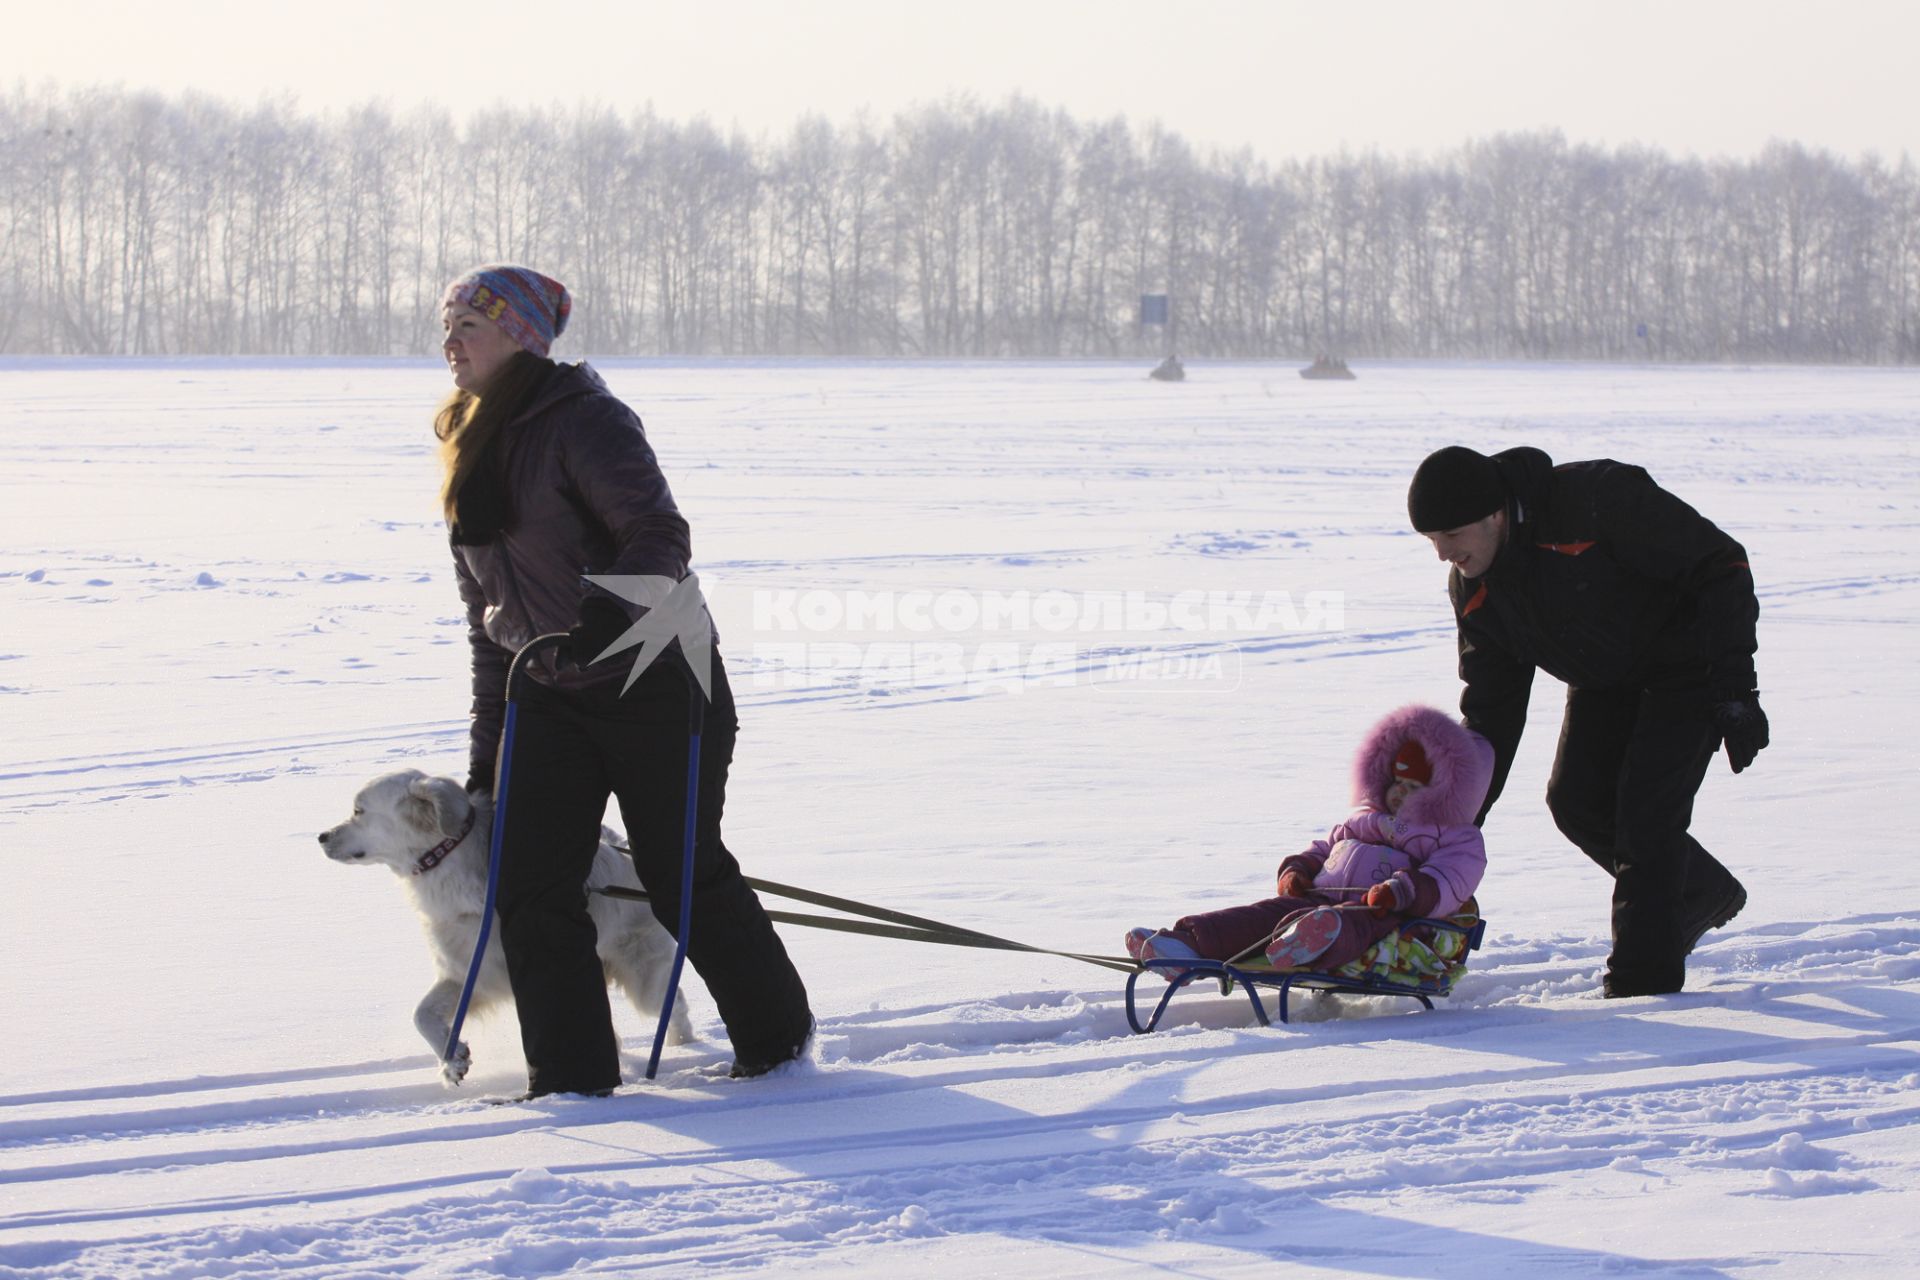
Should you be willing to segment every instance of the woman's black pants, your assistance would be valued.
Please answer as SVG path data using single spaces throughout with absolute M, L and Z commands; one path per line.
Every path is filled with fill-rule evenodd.
M 518 698 L 497 907 L 533 1093 L 597 1092 L 621 1083 L 606 986 L 583 888 L 595 855 L 608 796 L 617 797 L 635 865 L 655 915 L 671 934 L 678 930 L 689 739 L 689 680 L 676 650 L 656 659 L 628 691 L 558 691 L 529 679 Z M 720 835 L 726 783 L 738 726 L 733 699 L 719 653 L 714 651 L 712 692 L 703 727 L 688 958 L 715 1003 L 741 1064 L 773 1064 L 791 1057 L 811 1024 L 807 993 L 771 922 Z

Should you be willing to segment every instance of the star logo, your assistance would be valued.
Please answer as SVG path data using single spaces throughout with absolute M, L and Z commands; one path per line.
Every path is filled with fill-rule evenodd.
M 591 660 L 595 662 L 638 645 L 634 664 L 622 689 L 623 695 L 675 638 L 680 641 L 681 649 L 705 697 L 711 702 L 713 628 L 696 573 L 690 572 L 681 580 L 657 575 L 586 575 L 586 580 L 628 602 L 644 606 L 647 611 L 607 649 Z

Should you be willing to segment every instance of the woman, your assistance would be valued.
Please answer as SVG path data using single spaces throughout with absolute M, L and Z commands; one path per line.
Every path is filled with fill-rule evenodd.
M 651 663 L 623 694 L 630 662 L 593 663 L 644 611 L 590 585 L 583 575 L 653 575 L 677 582 L 688 573 L 690 537 L 636 417 L 586 364 L 558 365 L 546 353 L 566 325 L 572 303 L 563 285 L 523 266 L 478 267 L 450 284 L 443 298 L 444 350 L 456 386 L 434 419 L 445 471 L 442 495 L 472 650 L 473 699 L 469 790 L 491 790 L 502 727 L 506 675 L 513 652 L 541 633 L 569 631 L 568 645 L 533 662 L 519 701 L 497 907 L 529 1072 L 530 1094 L 605 1094 L 620 1083 L 616 1042 L 584 888 L 609 793 L 618 798 L 638 874 L 663 925 L 678 929 L 691 684 L 677 651 Z M 715 1001 L 735 1050 L 734 1076 L 756 1076 L 800 1055 L 813 1026 L 804 987 L 760 903 L 720 838 L 721 813 L 738 720 L 723 666 L 715 650 L 702 738 L 689 959 Z

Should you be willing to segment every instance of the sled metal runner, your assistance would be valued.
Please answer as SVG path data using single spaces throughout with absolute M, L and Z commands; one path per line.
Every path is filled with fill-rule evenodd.
M 1261 1027 L 1271 1026 L 1271 1019 L 1257 989 L 1262 986 L 1277 988 L 1279 1022 L 1288 1023 L 1289 994 L 1296 988 L 1322 992 L 1404 997 L 1418 1000 L 1423 1007 L 1431 1011 L 1433 998 L 1449 996 L 1453 982 L 1449 973 L 1407 981 L 1380 976 L 1360 978 L 1332 972 L 1271 968 L 1262 958 L 1229 961 L 1172 959 L 1144 961 L 1129 977 L 1125 988 L 1127 1020 L 1134 1033 L 1153 1032 L 1176 994 L 1201 978 L 1218 980 L 1220 995 L 1230 995 L 1236 984 L 1246 992 Z M 1465 947 L 1461 959 L 1480 947 L 1485 931 L 1485 919 L 1476 919 L 1470 924 L 1448 919 L 1419 918 L 1401 923 L 1400 933 L 1419 927 L 1464 935 Z M 1166 990 L 1144 1024 L 1139 1020 L 1136 985 L 1147 973 L 1174 973 Z

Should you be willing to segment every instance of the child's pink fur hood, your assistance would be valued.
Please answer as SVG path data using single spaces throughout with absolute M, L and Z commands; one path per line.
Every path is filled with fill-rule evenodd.
M 1385 795 L 1391 775 L 1391 763 L 1403 743 L 1410 738 L 1419 743 L 1432 767 L 1432 781 L 1407 798 L 1395 820 L 1405 824 L 1428 823 L 1443 827 L 1471 824 L 1478 814 L 1491 781 L 1495 757 L 1490 743 L 1438 709 L 1413 703 L 1388 714 L 1369 731 L 1356 756 L 1353 768 L 1353 801 L 1386 813 Z

